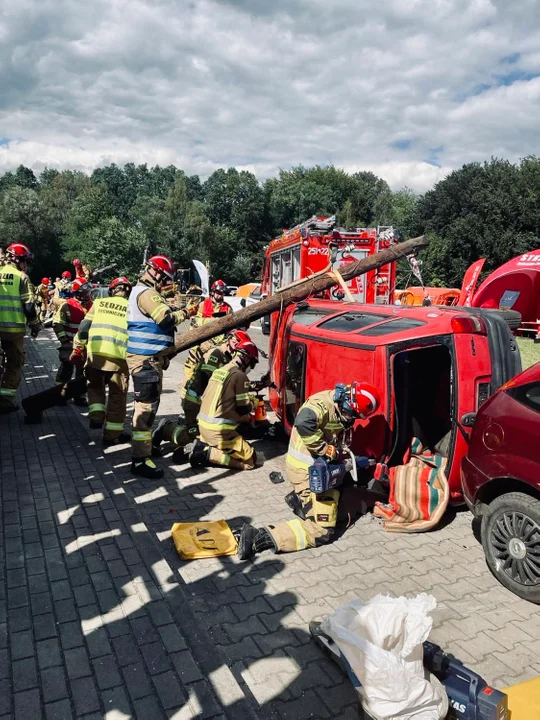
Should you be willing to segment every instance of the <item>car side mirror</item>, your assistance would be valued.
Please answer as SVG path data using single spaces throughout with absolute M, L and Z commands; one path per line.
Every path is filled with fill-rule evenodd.
M 460 422 L 464 427 L 472 427 L 474 423 L 476 416 L 476 412 L 468 412 L 470 413 L 466 413 L 461 417 Z
M 245 298 L 241 298 L 240 303 L 240 304 L 244 309 L 246 306 L 246 300 Z

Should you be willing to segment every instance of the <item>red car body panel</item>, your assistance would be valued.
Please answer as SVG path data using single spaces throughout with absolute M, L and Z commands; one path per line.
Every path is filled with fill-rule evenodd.
M 540 389 L 540 362 L 516 376 L 483 404 L 477 414 L 473 428 L 468 452 L 462 463 L 462 481 L 465 498 L 470 506 L 474 506 L 482 497 L 482 492 L 491 481 L 502 479 L 516 480 L 529 486 L 540 494 L 540 403 L 537 409 L 515 398 L 520 389 L 537 385 Z
M 289 307 L 272 327 L 270 346 L 272 350 L 271 376 L 278 389 L 270 392 L 270 404 L 289 432 L 295 415 L 303 401 L 312 394 L 333 387 L 337 382 L 367 381 L 379 388 L 381 395 L 380 411 L 367 422 L 360 421 L 355 429 L 356 448 L 383 461 L 390 458 L 397 429 L 397 402 L 394 391 L 397 384 L 399 359 L 413 357 L 416 350 L 439 348 L 448 356 L 448 378 L 441 377 L 441 387 L 426 387 L 425 392 L 434 397 L 433 403 L 436 409 L 438 393 L 442 409 L 448 407 L 448 414 L 451 418 L 451 438 L 449 445 L 447 473 L 453 502 L 462 502 L 461 461 L 468 448 L 468 430 L 460 426 L 463 416 L 476 412 L 483 398 L 481 388 L 491 381 L 492 358 L 485 326 L 459 308 L 433 307 L 405 307 L 355 304 L 339 304 L 331 301 L 311 300 L 303 305 Z M 354 313 L 372 316 L 370 321 L 358 330 L 333 330 L 326 327 L 330 319 Z M 301 390 L 292 388 L 287 379 L 292 364 L 303 361 L 310 368 L 308 373 L 304 369 Z M 397 322 L 406 320 L 415 326 L 401 329 Z M 306 357 L 295 358 L 291 354 L 295 348 Z

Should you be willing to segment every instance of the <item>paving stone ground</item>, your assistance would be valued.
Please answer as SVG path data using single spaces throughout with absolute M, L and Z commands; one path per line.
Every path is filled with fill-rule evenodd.
M 167 472 L 158 483 L 132 477 L 129 472 L 129 445 L 102 451 L 98 431 L 88 431 L 84 412 L 71 406 L 48 411 L 42 425 L 24 426 L 22 413 L 0 418 L 2 525 L 0 529 L 0 718 L 177 718 L 356 718 L 354 692 L 340 671 L 309 638 L 308 625 L 354 597 L 366 599 L 378 593 L 407 594 L 430 592 L 438 601 L 431 638 L 501 688 L 540 674 L 540 610 L 508 593 L 489 573 L 467 511 L 451 513 L 441 529 L 420 535 L 390 535 L 368 515 L 329 547 L 286 555 L 260 554 L 254 562 L 242 563 L 235 557 L 186 562 L 178 558 L 169 535 L 172 522 L 203 519 L 227 519 L 233 527 L 247 520 L 257 525 L 291 517 L 283 499 L 288 487 L 269 482 L 269 471 L 284 469 L 285 445 L 277 441 L 255 443 L 265 460 L 263 468 L 242 473 L 216 469 L 193 471 L 188 464 L 172 465 L 170 455 L 158 461 Z M 51 384 L 50 374 L 58 361 L 50 330 L 29 344 L 23 393 L 35 392 Z M 159 416 L 178 415 L 182 357 L 167 371 Z

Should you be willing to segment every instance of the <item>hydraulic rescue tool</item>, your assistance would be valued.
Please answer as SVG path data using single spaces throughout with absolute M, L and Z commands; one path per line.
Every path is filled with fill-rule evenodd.
M 449 701 L 449 711 L 446 720 L 508 720 L 508 699 L 506 694 L 489 686 L 481 676 L 466 667 L 452 655 L 446 653 L 436 644 L 426 641 L 423 645 L 424 656 L 423 660 L 425 668 L 439 679 L 446 691 Z M 320 622 L 312 621 L 309 627 L 311 634 L 320 647 L 328 653 L 347 673 L 356 691 L 360 694 L 361 686 L 360 682 L 334 640 L 322 631 Z M 365 720 L 371 719 L 364 712 Z

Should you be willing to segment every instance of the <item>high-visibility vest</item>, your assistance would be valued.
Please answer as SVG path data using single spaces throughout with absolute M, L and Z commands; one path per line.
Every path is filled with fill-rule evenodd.
M 98 355 L 117 360 L 125 360 L 128 341 L 127 318 L 128 299 L 121 297 L 111 297 L 97 300 L 94 305 L 94 314 L 88 337 L 88 351 L 89 357 Z
M 26 319 L 23 309 L 23 302 L 21 296 L 21 281 L 22 273 L 19 269 L 12 265 L 4 265 L 0 267 L 0 332 L 7 333 L 24 333 L 26 326 Z
M 167 330 L 162 329 L 155 321 L 142 313 L 138 306 L 137 299 L 141 293 L 149 289 L 147 285 L 138 285 L 133 288 L 128 301 L 127 316 L 128 342 L 127 353 L 146 356 L 153 356 L 174 345 L 174 328 Z
M 297 469 L 308 470 L 313 463 L 315 459 L 306 446 L 304 440 L 309 443 L 311 439 L 315 440 L 322 439 L 329 444 L 336 445 L 345 428 L 338 416 L 334 405 L 333 396 L 334 390 L 317 393 L 310 397 L 300 409 L 307 407 L 316 414 L 318 422 L 318 427 L 313 436 L 303 439 L 295 426 L 292 430 L 286 460 L 287 464 Z

